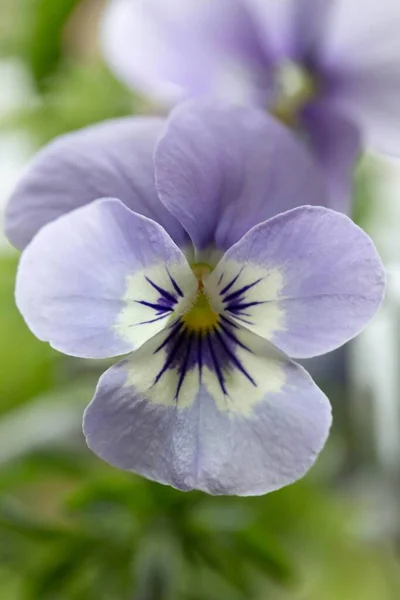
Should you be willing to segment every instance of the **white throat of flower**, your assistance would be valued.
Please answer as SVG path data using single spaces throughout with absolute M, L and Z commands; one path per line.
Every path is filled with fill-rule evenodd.
M 125 300 L 126 304 L 116 325 L 116 332 L 125 339 L 135 341 L 139 346 L 131 361 L 135 366 L 126 382 L 154 403 L 169 405 L 184 409 L 194 402 L 204 385 L 220 410 L 236 414 L 250 414 L 254 406 L 268 393 L 278 393 L 285 382 L 282 355 L 262 337 L 270 338 L 275 331 L 284 328 L 284 316 L 277 301 L 283 285 L 282 275 L 278 270 L 259 268 L 231 260 L 224 260 L 214 268 L 207 262 L 192 263 L 190 272 L 184 270 L 181 265 L 158 265 L 132 277 L 128 284 Z M 147 333 L 148 344 L 142 344 Z M 254 327 L 258 335 L 251 334 Z

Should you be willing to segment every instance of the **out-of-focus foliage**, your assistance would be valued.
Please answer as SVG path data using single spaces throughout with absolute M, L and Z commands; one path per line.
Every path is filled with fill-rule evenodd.
M 0 0 L 0 9 L 6 25 L 0 27 L 0 34 L 4 32 L 0 40 L 0 56 L 10 56 L 19 59 L 31 88 L 30 97 L 25 98 L 18 109 L 7 114 L 7 118 L 0 118 L 0 125 L 4 130 L 17 129 L 29 133 L 32 142 L 39 146 L 64 133 L 102 120 L 128 115 L 145 107 L 144 101 L 134 97 L 117 82 L 103 65 L 96 46 L 96 28 L 103 2 L 99 0 L 21 0 L 17 4 L 12 0 Z
M 22 56 L 26 62 L 36 84 L 39 89 L 44 89 L 50 84 L 52 76 L 56 74 L 59 66 L 63 61 L 63 36 L 65 24 L 80 0 L 64 0 L 60 2 L 54 2 L 54 0 L 22 0 L 21 11 L 21 46 Z
M 13 0 L 0 0 L 0 9 L 1 13 L 0 24 L 0 56 L 17 55 L 20 51 L 18 42 L 19 34 L 19 28 L 18 15 L 20 15 L 20 6 Z
M 40 343 L 33 337 L 27 328 L 14 303 L 13 296 L 17 258 L 13 256 L 2 256 L 0 260 L 0 341 L 0 363 L 1 367 L 0 388 L 0 414 L 8 409 L 12 408 L 34 396 L 52 385 L 54 371 L 56 367 L 57 356 L 50 347 Z
M 346 395 L 341 377 L 329 388 L 337 415 L 333 444 L 326 450 L 316 469 L 303 482 L 262 498 L 212 498 L 200 493 L 185 494 L 110 468 L 91 454 L 84 443 L 80 425 L 83 409 L 90 400 L 99 374 L 108 366 L 102 361 L 80 361 L 60 356 L 31 335 L 14 305 L 13 289 L 17 260 L 15 254 L 0 257 L 0 598 L 7 600 L 225 600 L 397 600 L 400 596 L 399 566 L 390 542 L 362 537 L 366 529 L 363 514 L 356 502 L 339 492 L 337 482 L 349 444 L 344 444 L 342 404 Z M 18 60 L 31 90 L 16 109 L 0 118 L 1 127 L 20 132 L 38 147 L 55 136 L 98 121 L 150 109 L 141 98 L 133 98 L 104 67 L 96 47 L 96 29 L 103 0 L 0 0 L 0 57 L 12 57 Z M 357 206 L 363 211 L 365 192 L 361 192 Z
M 363 598 L 367 600 L 392 599 L 399 583 L 394 561 L 389 552 L 374 546 L 366 547 L 351 533 L 352 512 L 348 506 L 338 503 L 313 485 L 302 483 L 263 498 L 212 498 L 200 493 L 184 494 L 111 469 L 85 453 L 78 444 L 32 452 L 10 463 L 0 471 L 0 488 L 2 495 L 0 506 L 0 549 L 6 586 L 18 584 L 21 599 L 147 599 L 178 599 L 197 600 L 262 598 L 324 600 Z
M 34 143 L 39 146 L 45 144 L 55 137 L 76 129 L 101 121 L 131 114 L 133 107 L 133 99 L 118 84 L 101 64 L 90 66 L 79 66 L 66 68 L 56 76 L 51 85 L 30 105 L 10 114 L 4 127 L 17 129 L 29 132 Z

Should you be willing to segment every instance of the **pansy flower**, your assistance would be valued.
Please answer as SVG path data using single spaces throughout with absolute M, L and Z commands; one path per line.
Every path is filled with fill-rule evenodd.
M 354 164 L 364 143 L 386 152 L 400 154 L 400 37 L 398 32 L 400 21 L 400 1 L 394 0 L 224 0 L 111 0 L 105 13 L 101 35 L 104 55 L 112 69 L 129 85 L 167 102 L 188 94 L 193 96 L 212 95 L 254 104 L 268 108 L 290 125 L 296 127 L 308 144 L 326 179 L 335 209 L 348 212 Z
M 156 118 L 130 118 L 99 125 L 59 138 L 39 154 L 16 189 L 6 214 L 9 237 L 24 250 L 17 275 L 16 296 L 19 309 L 35 335 L 67 355 L 88 358 L 126 357 L 106 371 L 84 416 L 84 430 L 89 447 L 108 463 L 184 490 L 200 489 L 213 494 L 264 494 L 296 480 L 310 468 L 325 443 L 331 423 L 330 402 L 294 358 L 312 357 L 330 351 L 356 335 L 375 313 L 383 295 L 384 277 L 381 262 L 369 237 L 346 216 L 318 205 L 324 190 L 308 154 L 284 126 L 260 110 L 188 101 L 175 109 L 166 122 Z

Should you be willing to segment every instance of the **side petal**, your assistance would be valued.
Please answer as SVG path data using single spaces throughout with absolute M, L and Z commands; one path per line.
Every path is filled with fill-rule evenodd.
M 101 45 L 105 57 L 112 70 L 131 88 L 140 89 L 150 95 L 166 102 L 174 102 L 186 96 L 219 96 L 232 100 L 264 103 L 272 90 L 272 75 L 265 66 L 267 59 L 258 36 L 257 26 L 242 0 L 183 0 L 147 0 L 143 2 L 128 0 L 113 0 L 107 5 L 102 23 Z
M 315 461 L 326 440 L 331 422 L 331 409 L 328 401 L 303 368 L 275 352 L 266 342 L 249 332 L 241 331 L 240 338 L 250 349 L 247 366 L 251 371 L 254 384 L 249 383 L 238 369 L 225 371 L 226 394 L 222 393 L 217 376 L 204 368 L 200 377 L 197 367 L 192 369 L 185 382 L 182 394 L 177 398 L 175 393 L 179 372 L 170 372 L 169 379 L 158 390 L 154 380 L 157 369 L 154 348 L 161 338 L 151 341 L 124 361 L 108 370 L 100 380 L 95 396 L 84 415 L 84 430 L 89 447 L 99 456 L 116 467 L 138 473 L 148 478 L 184 490 L 199 489 L 211 494 L 257 495 L 273 491 L 302 477 Z
M 318 103 L 310 104 L 302 111 L 301 118 L 302 125 L 306 131 L 311 150 L 325 177 L 328 187 L 330 198 L 329 207 L 346 214 L 350 214 L 353 191 L 355 165 L 361 151 L 361 136 L 358 126 L 338 111 L 331 107 L 329 103 L 322 101 Z
M 358 3 L 345 0 L 336 0 L 332 4 L 328 28 L 318 58 L 321 68 L 332 81 L 330 93 L 338 108 L 354 120 L 363 130 L 367 143 L 378 150 L 398 155 L 400 151 L 400 105 L 399 101 L 400 89 L 400 71 L 399 67 L 400 43 L 399 31 L 400 15 L 400 3 L 396 0 L 384 0 L 380 2 L 373 0 L 364 0 L 361 9 Z
M 117 197 L 133 210 L 160 223 L 177 243 L 182 246 L 188 243 L 187 236 L 179 224 L 160 202 L 155 189 L 153 153 L 156 141 L 163 129 L 163 119 L 135 117 L 110 121 L 62 136 L 49 144 L 34 158 L 13 193 L 6 211 L 5 224 L 7 236 L 16 247 L 23 249 L 42 226 L 63 214 L 99 198 L 108 197 Z
M 104 199 L 92 203 L 63 216 L 42 228 L 22 254 L 16 281 L 16 302 L 29 327 L 38 338 L 49 342 L 56 349 L 73 356 L 88 358 L 105 358 L 129 352 L 138 347 L 167 325 L 176 312 L 197 289 L 197 282 L 184 256 L 161 226 L 147 218 L 133 213 L 118 200 Z
M 161 200 L 172 214 L 178 219 L 189 234 L 198 251 L 202 251 L 213 245 L 224 251 L 237 241 L 253 226 L 275 215 L 303 204 L 326 204 L 327 199 L 318 168 L 303 146 L 289 130 L 272 117 L 258 110 L 219 103 L 197 102 L 189 101 L 176 108 L 169 119 L 165 133 L 157 146 L 155 156 L 156 185 Z
M 230 318 L 269 340 L 288 355 L 297 358 L 307 358 L 331 351 L 357 335 L 374 315 L 381 303 L 385 286 L 385 278 L 383 266 L 371 239 L 345 215 L 320 207 L 300 207 L 276 217 L 254 228 L 227 252 L 205 283 L 205 288 L 218 304 L 215 310 L 224 310 Z

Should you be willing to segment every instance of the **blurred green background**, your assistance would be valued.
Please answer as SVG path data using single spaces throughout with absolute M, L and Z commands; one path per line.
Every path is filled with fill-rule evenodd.
M 4 600 L 351 600 L 398 600 L 400 593 L 398 487 L 398 457 L 389 447 L 389 461 L 383 460 L 373 423 L 381 417 L 371 399 L 371 385 L 365 371 L 363 352 L 350 347 L 310 367 L 333 403 L 335 422 L 332 435 L 315 468 L 301 482 L 261 498 L 213 498 L 200 493 L 181 493 L 110 468 L 87 450 L 81 431 L 82 411 L 91 398 L 98 376 L 107 366 L 104 362 L 67 359 L 36 340 L 25 326 L 14 305 L 13 292 L 18 255 L 3 243 L 0 252 L 0 596 Z M 55 136 L 107 118 L 154 110 L 144 98 L 136 97 L 121 87 L 103 65 L 97 46 L 97 28 L 103 0 L 0 0 L 0 174 L 3 204 L 18 170 L 35 150 Z M 371 207 L 371 164 L 359 171 L 355 219 L 373 230 L 376 214 Z M 385 352 L 384 339 L 374 351 Z

